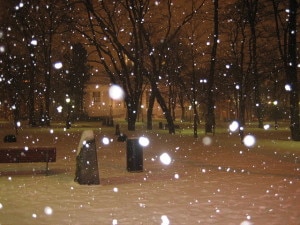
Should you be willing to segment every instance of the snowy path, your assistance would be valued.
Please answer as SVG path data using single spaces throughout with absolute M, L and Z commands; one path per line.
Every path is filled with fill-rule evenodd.
M 188 224 L 240 225 L 244 221 L 254 225 L 276 224 L 300 225 L 300 143 L 288 141 L 289 133 L 284 130 L 277 133 L 269 131 L 257 134 L 257 142 L 255 147 L 249 149 L 243 146 L 236 135 L 217 133 L 209 146 L 202 143 L 203 134 L 197 139 L 182 134 L 170 135 L 163 131 L 153 132 L 138 131 L 134 133 L 128 132 L 127 136 L 137 136 L 143 134 L 149 138 L 150 145 L 144 148 L 144 173 L 130 173 L 126 171 L 126 143 L 116 142 L 113 129 L 107 128 L 98 129 L 94 127 L 98 150 L 98 159 L 101 185 L 90 186 L 80 185 L 74 182 L 76 152 L 81 132 L 91 127 L 78 127 L 65 131 L 59 126 L 52 131 L 48 128 L 30 128 L 20 131 L 17 145 L 53 145 L 57 147 L 57 162 L 49 164 L 51 175 L 45 177 L 43 173 L 44 164 L 0 164 L 0 225 L 13 224 L 109 224 L 128 225 L 143 224 L 147 225 Z M 159 158 L 162 153 L 168 153 L 172 160 L 170 165 L 163 165 Z M 101 141 L 103 135 L 115 140 L 108 145 L 104 145 Z M 1 129 L 2 138 L 6 130 Z M 16 144 L 1 143 L 3 146 Z

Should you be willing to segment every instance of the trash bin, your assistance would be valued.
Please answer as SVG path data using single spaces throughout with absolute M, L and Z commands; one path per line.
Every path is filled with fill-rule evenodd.
M 161 122 L 159 122 L 159 129 L 163 129 L 163 123 Z
M 121 125 L 117 124 L 116 125 L 115 135 L 119 136 L 121 134 L 120 130 L 120 126 Z
M 126 153 L 127 159 L 127 171 L 132 172 L 142 172 L 143 170 L 143 149 L 141 145 L 139 143 L 139 139 L 137 138 L 129 138 L 131 139 L 127 139 L 127 149 Z

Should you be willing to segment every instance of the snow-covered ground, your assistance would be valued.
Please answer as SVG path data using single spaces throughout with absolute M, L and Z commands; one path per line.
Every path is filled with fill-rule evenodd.
M 16 143 L 3 143 L 3 135 L 14 132 L 5 123 L 0 124 L 1 147 L 8 146 L 55 146 L 57 150 L 57 162 L 48 164 L 51 171 L 49 176 L 44 176 L 45 163 L 7 164 L 0 164 L 0 225 L 15 224 L 36 224 L 59 225 L 68 224 L 89 225 L 93 224 L 134 225 L 140 224 L 151 225 L 211 224 L 216 225 L 295 225 L 300 224 L 300 143 L 291 141 L 289 130 L 283 126 L 276 130 L 272 130 L 245 129 L 254 135 L 256 141 L 254 147 L 244 147 L 236 133 L 230 134 L 226 127 L 218 128 L 215 135 L 206 136 L 201 132 L 196 140 L 189 129 L 183 129 L 172 136 L 164 130 L 155 129 L 150 132 L 138 127 L 137 132 L 127 132 L 124 124 L 120 129 L 129 137 L 146 136 L 151 143 L 143 149 L 144 159 L 144 172 L 134 173 L 126 171 L 126 142 L 117 142 L 114 128 L 104 127 L 95 123 L 78 123 L 68 130 L 64 130 L 63 125 L 58 123 L 49 128 L 24 128 L 19 131 Z M 96 141 L 100 179 L 100 185 L 80 185 L 74 182 L 77 150 L 82 131 L 93 129 Z M 103 137 L 109 138 L 109 143 L 102 143 Z M 162 159 L 172 160 L 169 164 Z

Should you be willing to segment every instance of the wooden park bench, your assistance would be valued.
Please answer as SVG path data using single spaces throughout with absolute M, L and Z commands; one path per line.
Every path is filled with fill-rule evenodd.
M 47 176 L 49 171 L 48 164 L 50 162 L 56 162 L 56 148 L 54 147 L 30 147 L 26 148 L 22 147 L 7 147 L 3 148 L 0 148 L 0 163 L 28 163 L 41 162 L 45 162 L 46 164 L 46 174 Z

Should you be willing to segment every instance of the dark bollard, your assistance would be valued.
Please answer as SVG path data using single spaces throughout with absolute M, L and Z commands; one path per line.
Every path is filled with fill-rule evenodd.
M 80 184 L 92 185 L 96 185 L 100 184 L 98 166 L 97 156 L 96 145 L 94 137 L 93 131 L 89 130 L 83 132 L 81 138 L 78 149 L 76 160 L 76 170 L 75 177 L 74 181 L 79 183 Z
M 126 151 L 127 159 L 127 171 L 132 172 L 142 172 L 143 170 L 143 149 L 141 145 L 139 143 L 139 139 L 137 138 L 130 138 L 132 139 L 127 139 L 127 153 Z
M 114 125 L 114 123 L 113 118 L 109 118 L 109 122 L 108 125 L 109 127 L 113 127 Z
M 66 125 L 66 129 L 70 129 L 71 127 L 71 121 L 68 119 L 67 118 Z
M 116 124 L 116 128 L 115 135 L 119 136 L 120 134 L 120 125 L 118 124 Z
M 127 136 L 126 135 L 121 133 L 118 137 L 117 140 L 119 142 L 125 142 L 127 140 Z

